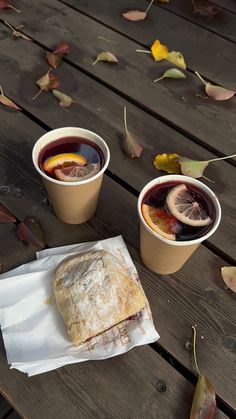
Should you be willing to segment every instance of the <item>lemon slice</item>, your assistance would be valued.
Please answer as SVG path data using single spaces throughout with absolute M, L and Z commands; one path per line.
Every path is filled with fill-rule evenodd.
M 100 168 L 100 164 L 98 163 L 90 163 L 84 166 L 75 165 L 73 166 L 63 167 L 59 169 L 55 169 L 54 174 L 58 180 L 64 181 L 67 182 L 74 182 L 84 180 L 89 178 L 93 176 L 99 172 Z
M 181 184 L 176 186 L 168 193 L 166 201 L 171 214 L 184 224 L 191 226 L 198 227 L 204 226 L 208 225 L 211 221 L 211 219 L 206 212 L 204 208 L 202 208 L 201 204 L 195 200 L 194 196 L 192 196 L 185 184 Z
M 177 227 L 177 223 L 175 218 L 172 216 L 167 214 L 164 209 L 158 208 L 153 207 L 146 204 L 142 204 L 142 213 L 144 218 L 146 222 L 153 231 L 170 240 L 174 240 L 176 239 L 176 235 L 175 235 Z
M 64 165 L 68 166 L 69 165 L 84 165 L 87 163 L 87 159 L 83 156 L 79 154 L 71 153 L 64 153 L 62 154 L 58 154 L 54 156 L 47 159 L 43 164 L 43 169 L 47 172 L 51 172 L 55 169 L 61 167 Z

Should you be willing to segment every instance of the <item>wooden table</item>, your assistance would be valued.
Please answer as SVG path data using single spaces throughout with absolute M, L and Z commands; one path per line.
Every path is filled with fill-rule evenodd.
M 178 273 L 165 277 L 151 272 L 144 267 L 139 257 L 139 233 L 136 206 L 138 193 L 149 180 L 163 174 L 153 167 L 152 158 L 156 153 L 173 152 L 195 159 L 202 160 L 235 153 L 236 117 L 235 98 L 222 102 L 201 98 L 204 94 L 203 86 L 194 74 L 195 69 L 208 80 L 230 89 L 236 89 L 236 27 L 235 23 L 236 5 L 235 0 L 213 0 L 223 8 L 217 16 L 211 19 L 193 13 L 191 1 L 172 0 L 166 5 L 154 4 L 146 20 L 139 22 L 130 22 L 121 17 L 121 13 L 134 8 L 145 9 L 147 2 L 139 0 L 94 1 L 78 0 L 11 0 L 21 13 L 1 9 L 1 17 L 13 26 L 24 25 L 23 31 L 34 41 L 14 40 L 8 28 L 0 21 L 0 83 L 6 94 L 22 108 L 21 113 L 0 106 L 0 186 L 9 186 L 0 190 L 0 202 L 12 211 L 19 222 L 27 216 L 37 216 L 46 231 L 47 246 L 57 246 L 106 238 L 122 234 L 135 264 L 150 303 L 156 327 L 161 337 L 157 344 L 136 348 L 124 355 L 104 361 L 76 364 L 30 378 L 8 366 L 2 342 L 0 356 L 0 389 L 3 395 L 20 415 L 26 418 L 138 418 L 183 419 L 189 416 L 196 378 L 192 353 L 187 350 L 192 334 L 191 325 L 196 324 L 199 330 L 198 357 L 202 372 L 215 384 L 217 395 L 217 418 L 235 417 L 236 399 L 235 383 L 236 359 L 235 295 L 225 288 L 220 271 L 221 266 L 235 265 L 235 160 L 220 161 L 209 166 L 205 175 L 216 182 L 211 184 L 203 179 L 218 196 L 222 206 L 223 218 L 218 231 L 198 249 L 188 262 Z M 95 131 L 105 139 L 111 151 L 111 161 L 105 176 L 96 215 L 86 224 L 75 226 L 67 225 L 57 219 L 46 198 L 46 193 L 31 161 L 31 150 L 36 141 L 45 131 L 62 126 L 79 126 Z M 53 49 L 61 41 L 67 41 L 72 49 L 56 72 L 62 81 L 61 90 L 75 98 L 77 103 L 66 109 L 60 107 L 50 93 L 42 93 L 34 103 L 32 98 L 38 90 L 34 82 L 47 71 L 46 52 Z M 187 80 L 164 80 L 154 85 L 153 80 L 161 75 L 170 65 L 164 61 L 157 63 L 147 54 L 137 53 L 135 49 L 147 49 L 158 38 L 172 50 L 182 51 L 187 63 Z M 2 272 L 34 259 L 37 248 L 32 245 L 24 246 L 16 237 L 15 225 L 1 223 L 1 264 Z M 141 159 L 129 159 L 121 152 L 120 143 L 123 133 L 123 106 L 127 107 L 129 127 L 145 148 Z M 120 61 L 115 65 L 104 63 L 92 64 L 98 53 L 105 50 L 114 53 Z M 8 412 L 9 405 L 1 399 L 0 408 L 1 418 Z

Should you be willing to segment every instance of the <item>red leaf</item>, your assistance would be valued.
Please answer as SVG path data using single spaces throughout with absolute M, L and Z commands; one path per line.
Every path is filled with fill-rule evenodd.
M 22 109 L 15 103 L 10 99 L 4 95 L 4 93 L 2 88 L 0 85 L 0 103 L 1 103 L 6 106 L 19 111 Z
M 68 54 L 70 52 L 70 48 L 69 44 L 65 42 L 62 42 L 58 44 L 53 51 L 53 53 L 61 56 L 64 55 Z
M 123 13 L 122 16 L 126 19 L 132 21 L 140 21 L 145 19 L 147 15 L 147 13 L 143 11 L 137 10 L 130 10 L 130 11 Z
M 0 9 L 12 9 L 17 12 L 20 13 L 21 13 L 21 11 L 17 9 L 12 5 L 11 4 L 9 0 L 0 0 Z
M 1 204 L 0 205 L 0 222 L 11 223 L 12 223 L 16 222 L 16 219 L 14 215 L 5 207 Z
M 216 16 L 221 10 L 221 8 L 212 4 L 210 1 L 204 0 L 192 0 L 193 8 L 194 13 L 204 17 L 208 17 L 212 18 Z
M 23 222 L 21 222 L 18 228 L 17 232 L 18 236 L 22 241 L 36 245 L 37 247 L 44 248 L 46 244 L 45 239 L 45 234 L 43 229 L 39 221 L 36 219 L 32 217 L 26 217 Z
M 58 68 L 61 62 L 62 58 L 62 56 L 60 55 L 55 54 L 51 52 L 47 52 L 47 60 L 50 66 L 56 69 L 57 68 Z

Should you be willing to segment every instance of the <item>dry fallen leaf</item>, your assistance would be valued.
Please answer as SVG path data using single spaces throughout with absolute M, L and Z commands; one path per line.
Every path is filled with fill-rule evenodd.
M 235 157 L 236 155 L 236 154 L 234 154 L 229 156 L 218 158 L 216 158 L 204 161 L 191 160 L 185 157 L 179 157 L 178 160 L 181 167 L 181 171 L 183 175 L 189 176 L 194 178 L 198 178 L 203 177 L 204 171 L 208 165 L 209 163 L 217 161 L 224 160 Z
M 46 244 L 45 239 L 45 234 L 43 229 L 39 221 L 36 219 L 32 217 L 26 217 L 20 224 L 17 231 L 18 237 L 24 242 L 31 243 L 40 248 L 44 248 Z
M 0 205 L 0 222 L 8 223 L 12 223 L 16 222 L 16 218 L 15 217 L 6 207 L 1 204 Z
M 6 106 L 19 111 L 22 109 L 15 103 L 10 99 L 4 95 L 4 93 L 2 88 L 0 85 L 0 103 L 1 103 Z
M 24 34 L 20 31 L 17 29 L 23 28 L 23 25 L 21 25 L 15 28 L 6 21 L 4 20 L 1 21 L 12 30 L 12 35 L 15 39 L 19 39 L 20 38 L 28 41 L 32 41 L 32 39 L 28 37 L 28 36 Z
M 38 93 L 34 96 L 32 100 L 35 100 L 42 91 L 48 91 L 56 88 L 59 87 L 60 83 L 60 81 L 58 77 L 53 73 L 51 72 L 51 68 L 46 74 L 36 81 L 36 83 L 40 89 Z
M 62 56 L 60 55 L 55 54 L 51 52 L 48 52 L 46 53 L 48 64 L 55 69 L 58 68 L 62 60 Z
M 0 9 L 12 9 L 17 12 L 20 13 L 21 13 L 21 11 L 17 9 L 11 4 L 9 0 L 0 0 Z
M 60 56 L 68 54 L 70 51 L 70 47 L 68 43 L 63 41 L 64 42 L 59 43 L 52 52 L 56 55 L 62 55 Z
M 181 69 L 186 69 L 186 64 L 183 56 L 181 52 L 177 51 L 171 51 L 170 53 L 169 51 L 167 58 L 165 59 L 178 67 L 183 68 Z
M 192 0 L 193 8 L 194 13 L 204 17 L 208 17 L 212 18 L 219 14 L 220 10 L 221 12 L 221 7 L 216 6 L 209 1 L 205 0 Z
M 123 13 L 122 14 L 123 17 L 128 20 L 133 21 L 140 21 L 145 19 L 146 18 L 149 11 L 154 1 L 155 0 L 151 0 L 146 10 L 145 11 L 135 10 L 131 10 L 127 12 Z
M 155 60 L 156 61 L 160 61 L 167 58 L 168 56 L 168 50 L 167 46 L 161 44 L 159 40 L 155 40 L 151 47 L 151 52 Z
M 53 89 L 52 91 L 53 95 L 57 98 L 61 107 L 70 107 L 72 103 L 75 103 L 75 101 L 69 96 L 64 93 L 61 92 L 57 90 Z
M 210 83 L 205 81 L 200 74 L 196 71 L 195 72 L 195 73 L 200 80 L 204 83 L 205 87 L 205 91 L 208 96 L 211 97 L 216 100 L 221 101 L 227 100 L 231 98 L 235 95 L 236 92 L 234 91 L 229 90 L 220 86 L 216 86 L 211 84 Z
M 180 165 L 178 161 L 179 156 L 176 154 L 169 154 L 165 153 L 163 154 L 158 154 L 154 157 L 153 162 L 154 167 L 157 169 L 162 170 L 168 173 L 181 173 L 181 170 Z
M 173 68 L 166 71 L 165 71 L 163 75 L 157 79 L 154 80 L 154 83 L 159 81 L 165 78 L 183 79 L 186 78 L 186 75 L 181 71 L 177 69 Z
M 102 61 L 113 63 L 117 63 L 118 61 L 117 57 L 113 54 L 107 51 L 106 51 L 98 54 L 95 61 L 94 61 L 92 65 L 95 65 L 97 62 Z
M 143 147 L 140 145 L 138 143 L 134 136 L 130 133 L 127 126 L 127 122 L 126 107 L 124 107 L 124 120 L 125 130 L 125 134 L 121 148 L 126 156 L 132 158 L 139 158 L 141 155 L 143 151 Z
M 221 270 L 221 274 L 224 281 L 228 288 L 229 288 L 234 292 L 236 292 L 236 267 L 222 267 Z

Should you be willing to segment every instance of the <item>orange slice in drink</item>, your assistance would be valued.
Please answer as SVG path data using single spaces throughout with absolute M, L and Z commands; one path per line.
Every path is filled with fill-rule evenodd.
M 205 210 L 195 199 L 188 190 L 185 184 L 181 184 L 176 186 L 168 193 L 166 201 L 171 214 L 184 224 L 195 227 L 200 227 L 208 225 L 211 221 L 211 219 L 208 215 Z
M 87 162 L 87 159 L 83 156 L 79 154 L 71 153 L 65 153 L 61 154 L 58 154 L 54 156 L 47 159 L 43 164 L 43 168 L 45 171 L 50 173 L 57 168 L 60 168 L 64 166 L 80 165 L 84 166 Z
M 153 207 L 146 204 L 142 204 L 142 213 L 144 218 L 146 222 L 153 231 L 170 240 L 175 240 L 176 238 L 177 223 L 176 218 L 172 216 L 167 214 L 164 209 L 158 208 Z
M 93 176 L 99 172 L 100 168 L 100 164 L 98 163 L 89 163 L 88 165 L 82 166 L 77 165 L 64 167 L 57 169 L 55 169 L 54 174 L 58 180 L 64 181 L 67 182 L 72 182 L 81 181 L 89 178 Z

